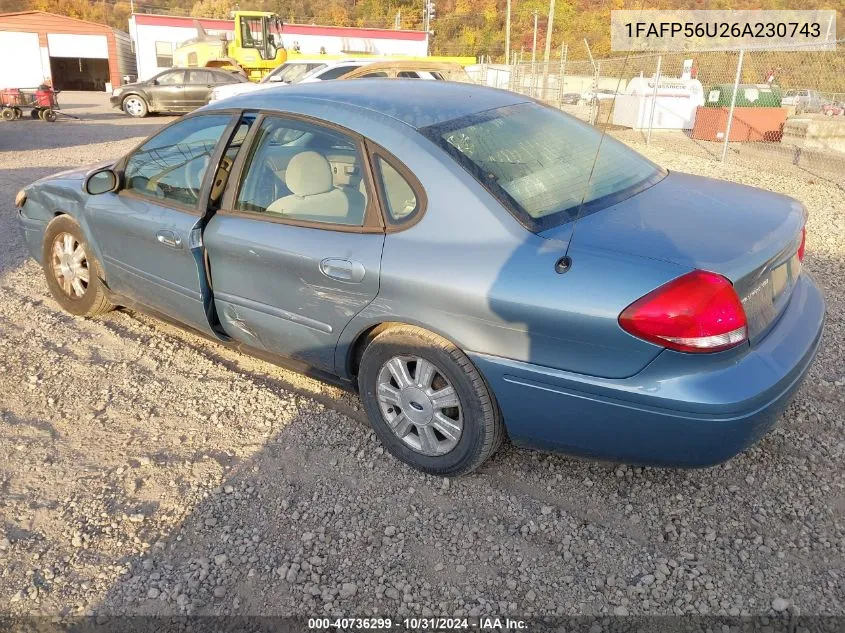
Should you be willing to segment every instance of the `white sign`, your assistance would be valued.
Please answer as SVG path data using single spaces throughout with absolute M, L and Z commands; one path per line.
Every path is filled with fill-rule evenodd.
M 45 80 L 45 74 L 42 68 L 41 57 L 38 37 L 38 33 L 0 31 L 0 48 L 9 60 L 14 59 L 14 63 L 0 63 L 0 88 L 35 88 Z
M 683 63 L 683 69 L 681 79 L 691 79 L 691 76 L 693 64 L 694 59 L 686 59 Z
M 105 35 L 82 35 L 60 34 L 47 34 L 50 57 L 91 58 L 108 59 L 108 50 L 107 39 Z

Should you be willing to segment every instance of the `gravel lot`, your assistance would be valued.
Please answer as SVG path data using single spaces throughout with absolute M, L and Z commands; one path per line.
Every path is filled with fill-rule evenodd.
M 810 208 L 806 265 L 824 288 L 829 308 L 826 340 L 810 376 L 778 428 L 753 448 L 724 465 L 706 470 L 675 471 L 588 462 L 506 447 L 476 475 L 451 481 L 420 475 L 386 455 L 370 431 L 356 396 L 233 352 L 139 314 L 119 310 L 93 322 L 62 314 L 48 293 L 40 268 L 26 258 L 11 206 L 15 192 L 34 178 L 121 154 L 170 118 L 131 121 L 109 110 L 105 96 L 63 92 L 59 101 L 85 121 L 0 123 L 0 411 L 0 508 L 0 614 L 378 614 L 382 615 L 683 614 L 845 614 L 845 406 L 845 292 L 845 191 L 802 171 L 735 162 L 722 167 L 703 154 L 680 158 L 658 133 L 649 150 L 634 133 L 624 139 L 668 168 L 730 179 L 793 195 Z

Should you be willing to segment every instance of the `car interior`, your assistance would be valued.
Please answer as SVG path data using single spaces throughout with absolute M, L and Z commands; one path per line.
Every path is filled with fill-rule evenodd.
M 300 129 L 292 128 L 287 122 L 271 122 L 262 129 L 238 196 L 237 209 L 272 214 L 297 219 L 359 226 L 363 224 L 367 198 L 359 153 L 354 143 L 341 135 L 304 126 Z

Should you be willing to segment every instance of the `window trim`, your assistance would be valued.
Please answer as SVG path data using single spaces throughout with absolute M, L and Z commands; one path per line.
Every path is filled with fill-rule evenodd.
M 120 185 L 116 193 L 121 196 L 155 204 L 203 218 L 208 212 L 208 199 L 214 176 L 217 172 L 224 148 L 228 146 L 235 128 L 241 119 L 242 113 L 240 109 L 228 109 L 223 109 L 185 115 L 164 126 L 154 134 L 144 139 L 116 162 L 113 169 L 117 173 Z M 150 140 L 176 125 L 197 117 L 216 116 L 228 115 L 230 120 L 220 137 L 210 157 L 208 166 L 199 191 L 197 203 L 193 206 L 165 198 L 154 198 L 126 188 L 125 175 L 125 168 L 128 160 Z
M 414 173 L 401 161 L 383 147 L 367 138 L 366 143 L 371 164 L 370 168 L 372 173 L 374 186 L 377 193 L 378 203 L 386 233 L 393 233 L 409 229 L 422 220 L 427 211 L 428 199 L 424 188 Z M 381 159 L 392 167 L 406 181 L 413 191 L 417 201 L 417 208 L 413 213 L 400 220 L 393 220 L 390 214 L 383 179 L 376 159 Z
M 217 214 L 285 225 L 353 233 L 385 233 L 385 228 L 380 205 L 375 194 L 374 176 L 365 138 L 360 134 L 332 122 L 302 114 L 267 110 L 256 111 L 256 119 L 252 125 L 232 168 Z M 247 157 L 251 157 L 254 147 L 258 141 L 258 132 L 266 119 L 284 119 L 328 129 L 348 137 L 355 145 L 360 154 L 367 193 L 367 202 L 363 225 L 358 226 L 289 218 L 258 212 L 239 210 L 234 207 L 247 172 Z

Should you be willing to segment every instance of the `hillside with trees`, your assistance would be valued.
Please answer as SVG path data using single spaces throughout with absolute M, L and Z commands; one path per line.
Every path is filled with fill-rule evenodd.
M 287 22 L 348 26 L 393 28 L 397 24 L 406 29 L 422 28 L 423 0 L 135 0 L 135 11 L 207 17 L 226 17 L 233 8 L 274 11 Z M 845 0 L 582 0 L 556 0 L 552 42 L 556 50 L 562 42 L 581 43 L 586 36 L 596 57 L 610 55 L 609 22 L 611 9 L 813 9 L 837 9 L 840 20 L 837 29 L 840 38 L 845 37 Z M 435 0 L 436 16 L 432 23 L 432 53 L 447 55 L 485 55 L 496 61 L 503 61 L 506 0 Z M 0 0 L 0 11 L 37 9 L 107 24 L 126 31 L 130 7 L 128 0 Z M 533 36 L 533 13 L 538 12 L 538 51 L 542 51 L 548 18 L 548 0 L 512 0 L 512 51 L 523 49 L 530 55 Z M 586 53 L 581 45 L 572 48 L 574 58 L 583 58 Z

